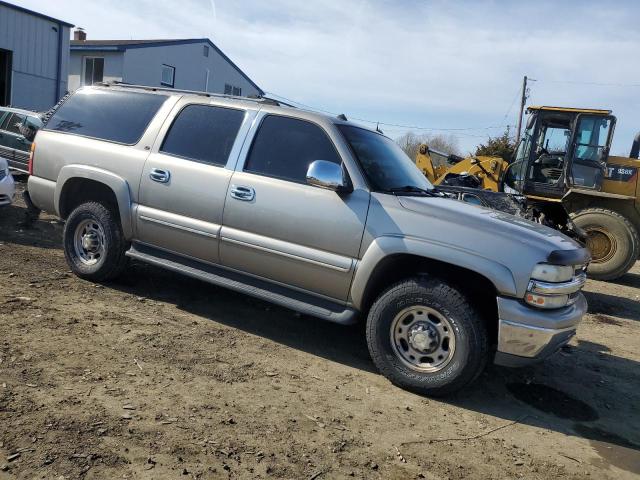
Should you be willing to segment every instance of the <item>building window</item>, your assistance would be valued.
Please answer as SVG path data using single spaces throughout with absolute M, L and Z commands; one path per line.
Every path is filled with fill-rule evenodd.
M 169 65 L 163 64 L 162 66 L 161 81 L 161 85 L 174 88 L 175 74 L 175 67 Z
M 242 94 L 242 89 L 239 87 L 234 86 L 229 84 L 225 84 L 224 94 L 226 95 L 241 96 Z
M 104 57 L 84 57 L 84 74 L 83 85 L 92 85 L 103 81 L 104 71 Z
M 203 54 L 205 57 L 209 57 L 209 46 L 205 45 L 204 44 L 203 50 Z

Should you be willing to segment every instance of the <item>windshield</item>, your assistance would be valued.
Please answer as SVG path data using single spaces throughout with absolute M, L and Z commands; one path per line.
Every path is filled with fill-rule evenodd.
M 431 184 L 404 152 L 394 141 L 380 134 L 362 128 L 345 125 L 337 125 L 351 147 L 367 178 L 373 190 L 389 192 L 396 189 L 411 188 L 430 190 L 434 187 Z

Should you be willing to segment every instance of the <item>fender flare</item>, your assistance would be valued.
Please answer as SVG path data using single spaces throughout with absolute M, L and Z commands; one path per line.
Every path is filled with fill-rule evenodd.
M 414 255 L 458 266 L 472 271 L 487 278 L 493 285 L 498 293 L 507 296 L 517 296 L 517 286 L 512 272 L 505 266 L 491 259 L 479 256 L 474 252 L 462 249 L 446 244 L 413 237 L 389 236 L 383 236 L 377 238 L 370 244 L 357 267 L 351 289 L 351 300 L 356 308 L 361 309 L 362 307 L 369 281 L 376 267 L 387 257 L 400 254 Z
M 124 179 L 111 172 L 91 166 L 83 165 L 74 164 L 65 166 L 61 169 L 57 179 L 54 197 L 54 207 L 56 212 L 60 217 L 60 202 L 62 193 L 67 182 L 72 179 L 81 178 L 98 182 L 103 184 L 112 190 L 116 198 L 123 231 L 124 235 L 127 240 L 131 239 L 133 234 L 133 221 L 131 195 L 129 185 Z

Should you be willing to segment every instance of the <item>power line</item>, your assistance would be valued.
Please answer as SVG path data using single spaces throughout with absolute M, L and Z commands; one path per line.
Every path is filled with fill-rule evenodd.
M 395 127 L 410 130 L 444 131 L 458 132 L 483 130 L 500 129 L 505 128 L 510 125 L 498 125 L 483 127 L 446 128 L 439 128 L 413 125 L 409 125 L 390 123 L 381 121 L 349 116 L 350 119 L 362 122 L 381 125 L 387 127 Z M 280 98 L 290 103 L 302 106 L 304 108 L 310 110 L 337 116 L 337 113 L 307 105 L 297 101 L 272 92 L 264 92 L 268 95 Z
M 640 87 L 640 83 L 631 84 L 619 83 L 609 83 L 595 82 L 581 81 L 559 80 L 537 80 L 548 83 L 567 84 L 579 85 L 598 86 L 625 87 Z

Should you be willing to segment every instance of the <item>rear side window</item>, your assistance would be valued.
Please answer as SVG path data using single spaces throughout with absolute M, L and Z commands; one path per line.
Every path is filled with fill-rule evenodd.
M 226 108 L 203 105 L 189 105 L 180 112 L 170 128 L 161 147 L 161 151 L 168 154 L 213 165 L 224 166 L 226 163 L 245 115 L 244 111 Z
M 63 132 L 130 145 L 138 142 L 152 119 L 166 99 L 164 95 L 119 91 L 109 91 L 98 89 L 79 90 L 62 104 L 47 123 L 46 129 Z
M 20 127 L 26 119 L 26 115 L 15 113 L 10 114 L 9 118 L 5 120 L 3 127 L 4 130 L 12 133 L 20 135 Z
M 306 121 L 285 117 L 270 115 L 264 119 L 257 133 L 244 169 L 249 172 L 283 179 L 300 183 L 306 183 L 306 175 L 309 165 L 316 160 L 324 160 L 340 164 L 341 160 L 333 144 L 326 134 L 319 126 Z

